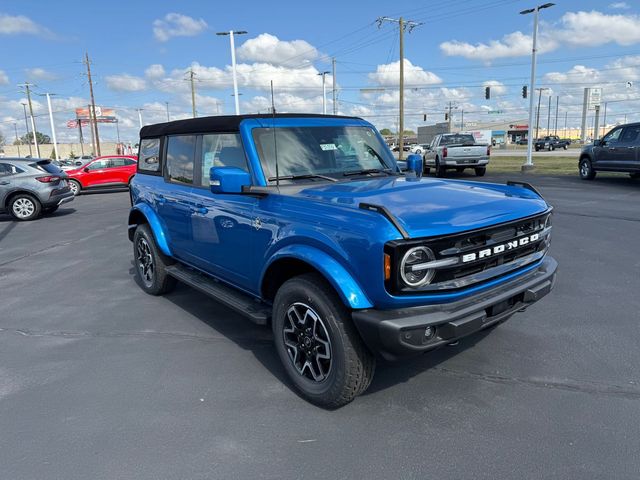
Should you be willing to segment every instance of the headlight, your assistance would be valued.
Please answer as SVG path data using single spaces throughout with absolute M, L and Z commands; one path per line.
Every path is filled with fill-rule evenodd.
M 435 274 L 435 269 L 419 268 L 420 265 L 434 260 L 435 258 L 433 253 L 428 247 L 413 247 L 407 251 L 403 257 L 400 266 L 400 274 L 403 281 L 406 285 L 413 288 L 417 288 L 427 284 L 432 280 Z

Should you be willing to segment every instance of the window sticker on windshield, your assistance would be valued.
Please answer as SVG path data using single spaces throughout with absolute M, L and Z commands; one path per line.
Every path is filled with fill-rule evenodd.
M 320 148 L 324 151 L 337 150 L 337 146 L 333 143 L 329 143 L 327 144 L 320 144 Z

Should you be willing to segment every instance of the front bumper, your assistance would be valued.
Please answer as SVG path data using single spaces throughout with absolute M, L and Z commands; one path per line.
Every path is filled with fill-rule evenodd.
M 512 280 L 483 292 L 455 302 L 433 305 L 390 310 L 381 310 L 369 309 L 352 311 L 352 318 L 364 341 L 370 350 L 388 360 L 396 360 L 432 350 L 505 320 L 539 300 L 551 291 L 555 282 L 557 263 L 552 257 L 547 256 L 537 268 Z M 426 327 L 432 327 L 432 337 L 425 337 Z

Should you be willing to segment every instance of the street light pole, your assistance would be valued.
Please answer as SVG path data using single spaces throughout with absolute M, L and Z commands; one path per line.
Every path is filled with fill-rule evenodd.
M 229 35 L 230 39 L 230 43 L 232 66 L 232 72 L 234 93 L 235 109 L 236 116 L 240 114 L 239 99 L 237 80 L 236 65 L 235 48 L 234 35 L 239 35 L 249 33 L 246 31 L 237 31 L 231 30 L 227 32 L 217 32 L 216 35 L 222 36 Z
M 323 115 L 327 115 L 326 106 L 326 91 L 325 76 L 329 73 L 331 73 L 328 71 L 324 71 L 317 74 L 321 76 L 322 76 L 322 88 L 323 94 L 322 93 L 323 104 L 322 102 L 323 108 Z
M 165 103 L 166 107 L 167 121 L 168 123 L 170 120 L 169 107 L 169 103 L 167 100 Z
M 57 143 L 55 127 L 53 117 L 52 108 L 51 104 L 50 93 L 46 93 L 49 114 L 50 124 L 52 134 L 52 138 L 56 159 L 60 158 L 59 156 Z
M 535 89 L 536 63 L 537 47 L 537 40 L 539 13 L 539 10 L 553 6 L 553 3 L 547 3 L 534 8 L 521 11 L 520 14 L 525 15 L 530 13 L 534 13 L 534 24 L 533 35 L 531 75 L 529 92 L 531 92 L 529 104 L 529 122 L 528 129 L 527 158 L 526 162 L 522 167 L 522 171 L 532 170 L 533 166 L 532 156 L 533 144 L 532 128 L 534 117 L 534 102 L 533 93 Z

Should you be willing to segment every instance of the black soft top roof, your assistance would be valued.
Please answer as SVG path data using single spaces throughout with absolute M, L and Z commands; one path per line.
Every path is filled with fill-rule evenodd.
M 140 138 L 151 138 L 163 135 L 220 132 L 235 132 L 239 130 L 239 124 L 246 119 L 270 119 L 274 116 L 270 114 L 252 114 L 248 115 L 239 115 L 217 116 L 202 117 L 155 124 L 144 126 L 140 131 Z M 355 117 L 312 114 L 295 114 L 276 114 L 275 118 L 335 118 L 361 120 Z

